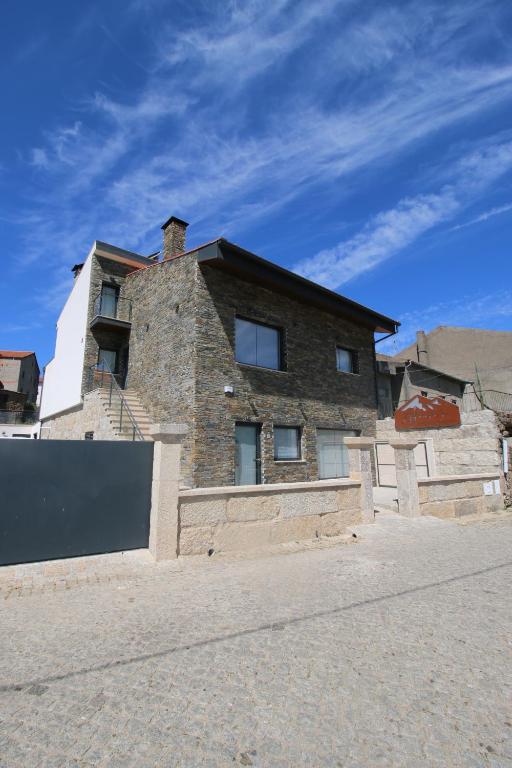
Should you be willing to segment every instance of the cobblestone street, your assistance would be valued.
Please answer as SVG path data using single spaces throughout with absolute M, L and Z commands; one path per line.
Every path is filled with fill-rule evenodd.
M 510 517 L 465 525 L 428 518 L 411 521 L 388 516 L 372 527 L 365 526 L 356 543 L 262 556 L 198 559 L 172 566 L 152 566 L 123 579 L 1 599 L 0 613 L 0 764 L 1 768 L 90 767 L 222 766 L 375 768 L 432 767 L 504 768 L 512 765 L 512 612 L 511 608 L 512 528 Z

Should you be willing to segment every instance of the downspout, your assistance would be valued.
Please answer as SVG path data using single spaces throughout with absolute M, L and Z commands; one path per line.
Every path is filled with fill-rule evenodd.
M 377 343 L 379 343 L 397 334 L 398 330 L 396 325 L 393 331 L 385 336 L 377 340 L 373 339 L 373 350 L 374 372 L 375 404 L 376 402 L 377 415 L 378 417 L 379 401 L 378 395 L 377 376 L 377 369 L 376 350 L 375 348 Z

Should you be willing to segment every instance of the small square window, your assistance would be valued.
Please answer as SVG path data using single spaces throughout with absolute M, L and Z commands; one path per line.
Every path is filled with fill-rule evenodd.
M 357 373 L 359 372 L 358 359 L 358 354 L 356 351 L 340 347 L 336 347 L 336 367 L 338 372 Z
M 300 429 L 297 427 L 274 427 L 274 456 L 275 460 L 298 460 L 301 458 L 300 435 Z

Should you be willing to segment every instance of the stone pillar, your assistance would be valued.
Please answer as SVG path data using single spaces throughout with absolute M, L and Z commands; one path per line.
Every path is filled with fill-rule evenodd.
M 389 444 L 395 450 L 395 463 L 397 482 L 397 492 L 399 509 L 399 513 L 408 517 L 416 517 L 420 515 L 418 483 L 414 453 L 414 450 L 419 441 L 405 438 L 389 440 Z
M 155 442 L 154 449 L 152 491 L 150 523 L 149 549 L 154 558 L 158 561 L 177 558 L 178 552 L 179 520 L 179 491 L 181 452 L 182 442 L 188 430 L 187 424 L 152 424 L 151 435 Z
M 371 453 L 375 442 L 374 438 L 366 437 L 347 437 L 344 440 L 349 452 L 350 474 L 350 478 L 361 481 L 361 496 L 362 516 L 363 522 L 374 522 L 373 484 L 371 468 Z

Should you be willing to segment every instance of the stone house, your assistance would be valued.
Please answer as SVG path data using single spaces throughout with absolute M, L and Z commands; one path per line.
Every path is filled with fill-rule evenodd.
M 378 419 L 392 417 L 399 406 L 414 396 L 419 395 L 430 398 L 441 397 L 463 408 L 464 396 L 467 386 L 470 382 L 455 376 L 445 373 L 413 360 L 393 358 L 383 354 L 377 354 Z
M 130 309 L 129 319 L 120 320 L 124 328 L 114 329 L 101 313 L 94 315 L 92 289 L 113 279 L 106 263 L 96 280 L 97 264 L 90 268 L 89 294 L 84 303 L 84 340 L 79 369 L 80 399 L 67 413 L 46 409 L 43 391 L 43 436 L 84 438 L 86 432 L 106 436 L 101 420 L 101 394 L 87 392 L 88 370 L 102 361 L 102 344 L 113 352 L 107 361 L 144 424 L 157 421 L 188 424 L 182 459 L 182 480 L 191 487 L 306 481 L 348 476 L 348 465 L 344 437 L 352 435 L 374 436 L 377 413 L 374 332 L 394 333 L 399 323 L 292 273 L 221 238 L 188 251 L 184 248 L 187 223 L 173 217 L 164 225 L 163 260 L 153 261 L 122 251 L 132 267 L 115 276 L 118 302 L 124 301 Z M 61 316 L 54 368 L 59 368 L 59 336 L 66 326 Z
M 37 399 L 39 378 L 39 368 L 35 352 L 26 351 L 0 350 L 0 382 L 1 388 L 6 392 L 18 393 L 25 396 L 24 401 L 35 404 Z M 18 399 L 13 397 L 13 401 Z
M 427 334 L 421 330 L 416 333 L 416 341 L 393 357 L 398 360 L 409 359 L 462 379 L 473 381 L 477 390 L 482 393 L 485 402 L 491 409 L 502 410 L 502 404 L 512 405 L 512 332 L 448 326 L 439 326 Z M 510 396 L 502 398 L 499 393 Z

